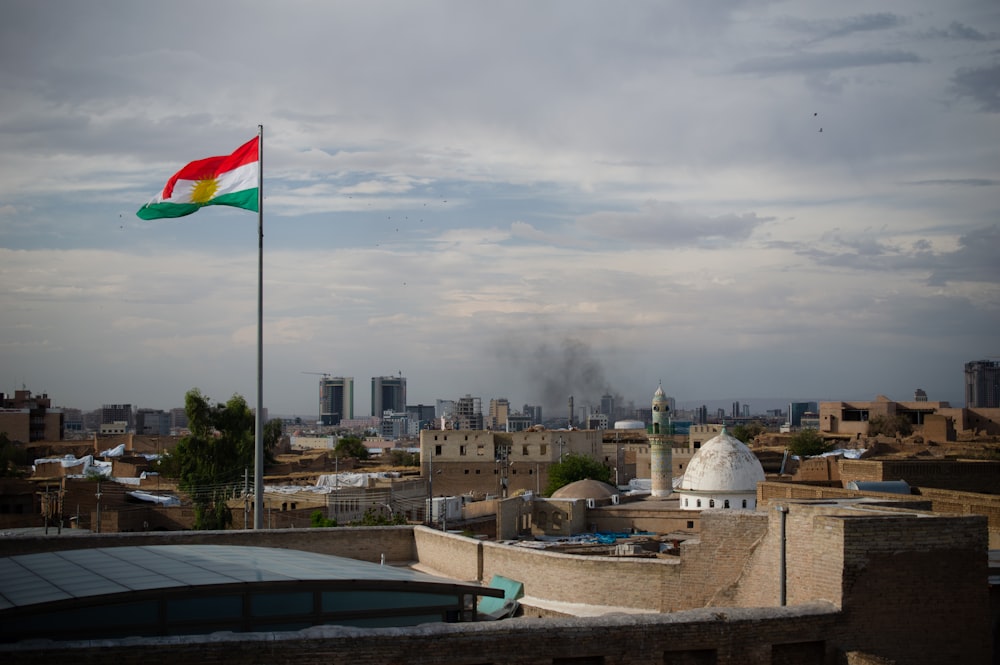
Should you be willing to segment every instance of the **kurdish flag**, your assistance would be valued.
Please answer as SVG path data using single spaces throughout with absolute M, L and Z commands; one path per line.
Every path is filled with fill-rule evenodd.
M 242 146 L 230 155 L 210 157 L 189 163 L 169 179 L 161 192 L 137 212 L 138 217 L 145 220 L 180 217 L 191 214 L 208 205 L 226 205 L 258 212 L 259 164 L 259 135 Z

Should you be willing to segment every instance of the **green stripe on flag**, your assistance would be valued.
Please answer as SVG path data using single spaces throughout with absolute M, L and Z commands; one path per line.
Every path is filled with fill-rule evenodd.
M 258 212 L 258 188 L 252 188 L 236 192 L 221 195 L 204 204 L 188 203 L 181 204 L 164 202 L 143 206 L 137 213 L 138 217 L 145 220 L 182 217 L 193 213 L 206 206 L 215 205 L 225 205 Z

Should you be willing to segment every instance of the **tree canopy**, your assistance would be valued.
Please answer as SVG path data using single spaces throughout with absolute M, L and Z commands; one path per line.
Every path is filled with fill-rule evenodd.
M 611 470 L 598 461 L 588 456 L 573 453 L 569 453 L 559 462 L 550 466 L 548 473 L 548 482 L 544 492 L 549 496 L 558 489 L 575 481 L 586 479 L 592 479 L 606 483 L 610 481 Z
M 872 436 L 882 435 L 887 437 L 904 436 L 908 436 L 912 434 L 913 428 L 911 422 L 903 415 L 888 416 L 880 415 L 876 415 L 869 420 L 868 433 Z
M 748 444 L 760 434 L 767 431 L 766 427 L 761 423 L 756 421 L 744 425 L 742 424 L 734 426 L 731 431 L 733 436 L 742 442 Z
M 195 529 L 223 529 L 232 523 L 232 515 L 225 502 L 235 489 L 242 488 L 246 471 L 255 469 L 255 416 L 242 396 L 235 394 L 225 404 L 219 403 L 213 405 L 196 387 L 185 394 L 185 409 L 191 434 L 182 438 L 173 452 L 161 460 L 159 467 L 161 473 L 178 479 L 180 489 L 190 495 L 195 507 Z M 266 462 L 273 462 L 272 452 L 281 436 L 281 421 L 273 420 L 265 425 L 263 434 Z
M 351 436 L 340 438 L 335 447 L 334 452 L 337 457 L 352 457 L 361 460 L 365 460 L 369 458 L 368 448 L 364 444 L 363 440 L 357 437 Z
M 805 457 L 819 455 L 830 451 L 833 447 L 833 443 L 828 443 L 817 430 L 811 429 L 803 429 L 793 435 L 789 441 L 788 448 L 791 453 L 800 457 Z

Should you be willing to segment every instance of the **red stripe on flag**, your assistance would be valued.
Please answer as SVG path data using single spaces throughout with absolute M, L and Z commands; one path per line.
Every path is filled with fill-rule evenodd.
M 196 180 L 213 177 L 241 166 L 252 163 L 257 162 L 259 154 L 258 145 L 259 137 L 255 137 L 229 155 L 209 157 L 189 163 L 171 177 L 166 184 L 163 190 L 163 198 L 167 200 L 171 197 L 176 181 L 180 179 L 191 180 Z

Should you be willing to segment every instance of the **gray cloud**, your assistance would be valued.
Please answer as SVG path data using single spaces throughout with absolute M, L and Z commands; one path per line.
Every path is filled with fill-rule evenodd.
M 913 52 L 901 51 L 870 51 L 848 51 L 813 53 L 802 53 L 754 58 L 741 62 L 734 67 L 734 71 L 765 76 L 792 73 L 807 73 L 879 66 L 893 64 L 909 64 L 922 62 L 923 58 Z
M 779 21 L 779 25 L 800 32 L 810 35 L 812 41 L 821 41 L 843 37 L 856 33 L 878 31 L 900 27 L 908 23 L 904 17 L 889 13 L 877 13 L 852 16 L 839 19 L 806 20 L 787 17 Z
M 1000 226 L 991 226 L 973 230 L 958 238 L 959 248 L 953 251 L 933 252 L 931 243 L 924 239 L 919 239 L 908 245 L 890 243 L 882 240 L 877 232 L 849 235 L 838 230 L 825 234 L 818 245 L 790 243 L 779 243 L 772 246 L 790 249 L 820 265 L 874 273 L 906 271 L 926 275 L 926 283 L 931 286 L 943 286 L 950 283 L 963 282 L 1000 284 Z
M 975 42 L 993 41 L 1000 38 L 1000 34 L 996 32 L 984 33 L 972 27 L 957 21 L 953 21 L 946 29 L 933 29 L 926 32 L 927 36 L 932 37 Z
M 1000 283 L 1000 226 L 994 226 L 974 230 L 959 238 L 959 249 L 938 255 L 932 272 L 928 280 L 929 285 L 936 286 L 959 281 Z
M 1000 62 L 987 66 L 963 68 L 956 71 L 952 78 L 952 91 L 959 97 L 970 98 L 977 103 L 982 111 L 994 113 L 1000 112 Z
M 956 186 L 987 187 L 996 186 L 1000 185 L 1000 180 L 985 178 L 959 178 L 957 179 L 933 179 L 912 181 L 904 184 L 919 186 Z
M 603 211 L 586 215 L 576 220 L 576 227 L 608 240 L 672 247 L 696 246 L 704 248 L 725 247 L 744 242 L 760 227 L 774 219 L 770 217 L 762 217 L 754 213 L 708 215 L 686 210 L 674 203 L 649 201 L 639 211 L 627 212 Z

